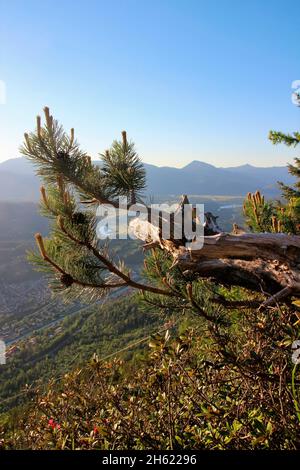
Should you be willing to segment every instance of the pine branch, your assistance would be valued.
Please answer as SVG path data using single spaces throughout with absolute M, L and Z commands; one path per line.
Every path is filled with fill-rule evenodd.
M 101 155 L 103 163 L 102 170 L 107 184 L 110 188 L 113 197 L 126 196 L 129 198 L 130 204 L 135 204 L 137 200 L 140 191 L 144 190 L 146 183 L 145 169 L 134 148 L 134 144 L 127 141 L 127 135 L 124 130 L 122 133 L 122 142 L 114 141 L 111 148 Z
M 98 284 L 83 282 L 74 278 L 73 276 L 68 273 L 60 266 L 50 258 L 46 251 L 44 244 L 43 237 L 38 232 L 35 236 L 36 242 L 38 246 L 42 259 L 48 263 L 61 275 L 60 279 L 62 283 L 65 287 L 69 287 L 73 284 L 76 284 L 82 287 L 97 288 L 105 289 L 118 288 L 123 287 L 128 285 L 126 283 L 106 284 Z
M 76 238 L 66 230 L 62 218 L 60 218 L 59 223 L 61 230 L 73 241 L 79 245 L 84 245 L 87 249 L 91 251 L 96 258 L 104 264 L 111 273 L 124 280 L 127 285 L 143 291 L 153 292 L 152 293 L 165 295 L 169 296 L 173 296 L 174 292 L 167 291 L 153 286 L 144 285 L 133 280 L 126 274 L 118 269 L 111 261 L 103 256 L 90 242 L 82 241 Z
M 281 132 L 274 131 L 270 131 L 269 135 L 269 139 L 271 140 L 273 144 L 277 145 L 278 144 L 283 143 L 288 146 L 292 146 L 296 147 L 299 144 L 300 140 L 300 135 L 298 132 L 294 132 L 293 135 L 287 134 L 285 134 Z

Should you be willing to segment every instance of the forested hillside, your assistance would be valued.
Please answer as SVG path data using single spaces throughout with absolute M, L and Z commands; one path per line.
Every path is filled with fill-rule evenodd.
M 21 403 L 27 402 L 31 397 L 31 393 L 41 385 L 45 386 L 50 379 L 60 377 L 64 374 L 85 364 L 96 353 L 101 358 L 125 348 L 122 357 L 130 358 L 132 354 L 146 345 L 142 344 L 131 347 L 127 347 L 146 336 L 150 335 L 163 327 L 165 320 L 161 316 L 145 312 L 138 305 L 132 293 L 128 292 L 120 292 L 119 299 L 109 300 L 104 303 L 80 309 L 74 314 L 65 317 L 63 321 L 57 322 L 47 328 L 32 334 L 8 349 L 7 364 L 1 368 L 0 401 L 0 412 L 10 409 Z

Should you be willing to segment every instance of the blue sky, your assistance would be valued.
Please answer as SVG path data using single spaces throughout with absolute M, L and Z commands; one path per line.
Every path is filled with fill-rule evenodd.
M 35 117 L 46 104 L 67 129 L 74 126 L 79 142 L 95 159 L 124 128 L 134 141 L 143 160 L 149 163 L 181 167 L 195 159 L 205 161 L 218 166 L 231 166 L 248 163 L 260 166 L 280 165 L 292 160 L 295 150 L 272 146 L 267 137 L 269 129 L 291 131 L 299 129 L 300 111 L 291 101 L 291 82 L 300 78 L 299 25 L 300 2 L 267 0 L 197 0 L 59 0 L 0 0 L 1 21 L 0 34 L 0 79 L 6 83 L 7 98 L 5 104 L 0 105 L 0 161 L 17 156 L 24 131 L 31 130 L 35 124 Z

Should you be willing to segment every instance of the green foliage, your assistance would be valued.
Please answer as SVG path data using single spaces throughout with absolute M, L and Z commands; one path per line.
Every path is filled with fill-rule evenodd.
M 13 420 L 13 426 L 6 420 L 2 426 L 3 448 L 59 449 L 273 449 L 289 449 L 300 448 L 300 437 L 295 410 L 295 391 L 299 384 L 296 376 L 291 383 L 291 345 L 298 335 L 296 324 L 297 314 L 288 307 L 273 308 L 268 311 L 268 315 L 253 308 L 239 308 L 239 302 L 251 301 L 245 290 L 235 288 L 230 290 L 207 281 L 189 280 L 185 295 L 183 287 L 174 286 L 174 281 L 179 274 L 175 272 L 165 280 L 174 290 L 174 296 L 160 303 L 152 294 L 146 294 L 147 314 L 165 318 L 171 329 L 180 318 L 179 336 L 152 336 L 147 355 L 136 354 L 131 362 L 116 360 L 104 363 L 96 354 L 90 363 L 66 375 L 61 382 L 54 381 L 48 385 L 46 392 L 35 390 L 32 399 L 32 405 Z M 131 317 L 123 302 L 115 317 L 108 308 L 107 326 L 96 313 L 93 322 L 98 318 L 103 330 L 110 329 L 112 334 Z M 170 261 L 163 255 L 155 252 L 146 259 L 147 271 L 151 277 L 158 268 L 160 277 L 170 270 Z M 92 333 L 90 322 L 82 318 L 82 328 L 88 328 L 89 343 L 91 333 L 102 345 L 101 327 Z M 76 352 L 82 348 L 81 332 L 76 341 Z M 176 298 L 181 289 L 182 300 Z M 233 305 L 228 311 L 227 304 Z M 185 312 L 185 317 L 177 316 Z M 126 335 L 121 338 L 126 343 Z M 88 348 L 91 354 L 94 348 Z
M 105 153 L 101 155 L 103 163 L 102 170 L 106 184 L 110 189 L 111 197 L 115 198 L 119 196 L 125 196 L 129 198 L 129 203 L 134 204 L 136 203 L 136 197 L 139 192 L 145 188 L 146 184 L 145 170 L 135 150 L 133 142 L 128 143 L 125 130 L 122 134 L 123 138 L 122 142 L 114 141 L 110 149 Z
M 74 139 L 74 128 L 68 136 L 50 114 L 49 109 L 44 108 L 46 125 L 41 127 L 41 119 L 38 115 L 36 132 L 25 134 L 25 142 L 20 151 L 37 166 L 37 172 L 44 180 L 47 188 L 41 187 L 41 212 L 53 221 L 49 238 L 45 241 L 40 233 L 35 235 L 40 254 L 31 253 L 28 258 L 41 270 L 47 272 L 51 280 L 50 285 L 55 292 L 59 291 L 66 300 L 73 300 L 79 297 L 85 301 L 94 302 L 113 289 L 125 286 L 147 289 L 159 293 L 155 287 L 147 287 L 133 280 L 129 271 L 122 262 L 115 261 L 105 242 L 99 243 L 96 232 L 96 208 L 103 203 L 119 208 L 118 196 L 130 196 L 129 205 L 136 202 L 140 191 L 145 187 L 145 171 L 132 143 L 128 143 L 125 130 L 122 134 L 122 142 L 114 141 L 112 148 L 103 155 L 103 164 L 101 168 L 92 164 L 90 157 L 80 150 L 78 143 Z M 88 209 L 83 209 L 83 202 Z M 80 204 L 78 196 L 83 199 Z M 164 289 L 161 293 L 166 294 Z
M 281 233 L 296 234 L 299 232 L 300 210 L 300 198 L 291 198 L 284 206 L 280 201 L 276 202 L 272 201 L 265 201 L 265 200 L 258 190 L 255 194 L 248 193 L 246 200 L 245 198 L 243 209 L 246 223 L 252 232 L 262 232 Z
M 282 194 L 286 201 L 285 204 L 279 202 L 265 201 L 263 196 L 260 195 L 259 191 L 254 194 L 249 193 L 244 203 L 244 213 L 248 227 L 255 232 L 272 232 L 277 233 L 281 232 L 295 234 L 299 233 L 300 221 L 300 159 L 296 157 L 294 165 L 288 164 L 289 173 L 296 177 L 296 181 L 293 187 L 284 184 L 279 182 Z M 292 135 L 274 131 L 270 131 L 269 138 L 274 145 L 283 143 L 289 147 L 297 147 L 300 141 L 300 133 L 296 132 Z
M 62 127 L 50 114 L 49 109 L 44 108 L 46 122 L 44 127 L 41 126 L 41 120 L 38 115 L 36 132 L 25 134 L 25 141 L 21 149 L 21 153 L 34 163 L 37 168 L 38 175 L 42 177 L 46 184 L 56 185 L 58 180 L 63 177 L 65 181 L 79 192 L 82 198 L 87 199 L 95 198 L 100 202 L 113 202 L 114 196 L 125 195 L 131 192 L 137 193 L 144 188 L 145 180 L 145 173 L 139 158 L 134 149 L 133 143 L 127 143 L 126 133 L 123 133 L 123 142 L 114 141 L 110 151 L 103 155 L 103 169 L 91 163 L 91 159 L 85 152 L 81 151 L 78 143 L 74 138 L 74 129 L 71 129 L 71 135 L 67 135 Z
M 289 134 L 285 134 L 281 132 L 275 131 L 270 131 L 269 136 L 269 138 L 274 145 L 278 144 L 283 143 L 288 146 L 291 146 L 296 147 L 298 144 L 300 140 L 300 134 L 299 132 L 295 132 L 291 135 Z
M 299 421 L 300 424 L 300 405 L 297 388 L 296 387 L 296 374 L 297 372 L 298 364 L 295 364 L 292 371 L 292 380 L 291 384 L 292 394 L 294 402 L 296 414 Z
M 294 165 L 288 164 L 289 173 L 296 177 L 297 180 L 293 187 L 288 186 L 280 182 L 279 184 L 282 191 L 284 197 L 288 200 L 292 198 L 300 199 L 300 158 L 294 158 L 295 163 Z M 293 135 L 281 133 L 282 132 L 270 131 L 269 137 L 272 143 L 276 145 L 282 143 L 289 147 L 297 147 L 300 141 L 300 132 L 294 132 Z
M 255 337 L 249 334 L 249 322 L 242 319 L 239 324 L 241 336 L 234 347 L 238 356 L 234 363 L 225 360 L 220 353 L 220 346 L 210 342 L 205 328 L 198 326 L 188 328 L 177 337 L 169 334 L 154 336 L 150 342 L 147 357 L 129 365 L 118 359 L 103 363 L 96 354 L 88 365 L 66 375 L 60 384 L 50 383 L 46 393 L 38 393 L 30 407 L 18 423 L 17 428 L 7 432 L 3 423 L 2 444 L 3 448 L 32 449 L 217 449 L 294 449 L 300 447 L 300 437 L 293 406 L 284 372 L 288 360 L 287 347 L 281 345 L 287 327 L 280 328 L 280 312 L 274 312 L 270 319 L 261 318 Z M 266 341 L 266 337 L 272 330 L 274 342 L 273 349 Z M 249 373 L 252 367 L 257 371 L 250 379 Z M 260 362 L 265 364 L 266 370 L 259 369 Z
M 95 351 L 99 356 L 104 357 L 133 343 L 152 332 L 162 327 L 163 320 L 157 313 L 143 312 L 132 294 L 128 294 L 118 299 L 110 300 L 92 307 L 83 308 L 76 313 L 48 327 L 23 340 L 18 342 L 16 352 L 8 358 L 6 365 L 1 366 L 0 401 L 0 413 L 10 409 L 21 403 L 26 403 L 31 397 L 32 390 L 47 383 L 50 379 L 59 377 L 75 367 L 84 366 Z M 142 344 L 122 354 L 129 360 L 134 350 L 138 351 Z M 27 383 L 30 388 L 25 388 Z
M 274 206 L 272 202 L 266 202 L 263 195 L 262 197 L 258 190 L 255 194 L 248 193 L 247 197 L 244 202 L 244 214 L 246 218 L 246 222 L 251 231 L 256 232 L 272 232 L 272 217 L 274 216 L 275 212 Z

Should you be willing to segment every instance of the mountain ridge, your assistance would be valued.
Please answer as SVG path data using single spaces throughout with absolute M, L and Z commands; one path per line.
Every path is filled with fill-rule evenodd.
M 286 184 L 292 184 L 295 180 L 288 172 L 287 166 L 258 167 L 248 164 L 232 167 L 217 167 L 209 163 L 198 160 L 194 160 L 181 168 L 164 166 L 160 167 L 152 164 L 144 163 L 147 176 L 147 188 L 145 193 L 165 195 L 172 194 L 227 195 L 231 196 L 238 195 L 244 195 L 248 192 L 260 190 L 270 197 L 280 196 L 277 181 L 282 181 Z M 0 163 L 0 201 L 38 201 L 40 181 L 34 172 L 34 166 L 23 157 L 16 157 Z M 95 160 L 94 164 L 100 165 L 101 161 Z

